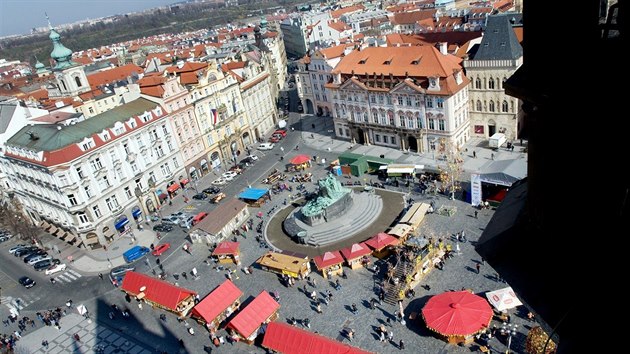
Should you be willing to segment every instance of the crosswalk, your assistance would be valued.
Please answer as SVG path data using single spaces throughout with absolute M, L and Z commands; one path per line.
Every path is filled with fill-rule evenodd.
M 20 297 L 2 296 L 0 300 L 3 306 L 4 305 L 9 309 L 11 313 L 19 314 L 19 312 L 31 304 L 41 299 L 41 296 L 33 295 L 21 295 Z
M 75 271 L 71 269 L 68 270 L 63 272 L 64 273 L 59 273 L 53 276 L 57 282 L 68 283 L 70 283 L 77 280 L 82 277 L 82 275 Z

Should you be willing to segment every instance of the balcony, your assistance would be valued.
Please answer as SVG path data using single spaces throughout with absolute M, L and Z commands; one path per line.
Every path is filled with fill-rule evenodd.
M 132 162 L 136 160 L 137 154 L 135 153 L 129 153 L 127 156 L 126 161 L 128 162 Z

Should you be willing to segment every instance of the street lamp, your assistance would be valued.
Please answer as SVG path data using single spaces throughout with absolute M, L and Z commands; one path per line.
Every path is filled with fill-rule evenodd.
M 511 345 L 512 337 L 516 335 L 518 326 L 517 324 L 509 324 L 504 322 L 500 331 L 501 335 L 506 335 L 508 338 L 506 354 L 509 354 Z

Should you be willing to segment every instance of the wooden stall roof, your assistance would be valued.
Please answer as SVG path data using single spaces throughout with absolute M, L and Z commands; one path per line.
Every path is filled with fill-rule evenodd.
M 192 314 L 204 319 L 206 322 L 210 322 L 215 319 L 232 304 L 244 294 L 239 288 L 235 286 L 233 282 L 229 280 L 225 280 L 222 284 L 217 287 L 192 309 Z
M 300 258 L 284 254 L 272 252 L 268 252 L 257 260 L 257 263 L 263 266 L 276 269 L 281 269 L 289 271 L 295 273 L 299 273 L 305 265 L 309 262 L 309 258 Z
M 260 294 L 243 309 L 229 322 L 228 327 L 231 327 L 243 337 L 246 338 L 250 337 L 260 326 L 263 322 L 267 320 L 273 313 L 279 309 L 280 304 L 273 299 L 264 289 Z

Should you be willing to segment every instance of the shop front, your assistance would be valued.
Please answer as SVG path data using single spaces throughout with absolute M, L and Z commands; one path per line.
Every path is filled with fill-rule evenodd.
M 174 181 L 170 181 L 167 186 L 167 190 L 171 198 L 172 198 L 177 195 L 177 194 L 181 187 L 180 184 L 179 184 Z
M 217 246 L 212 253 L 212 257 L 219 263 L 229 263 L 240 264 L 240 242 L 234 242 L 224 241 L 217 245 Z
M 142 212 L 140 208 L 141 207 L 135 206 L 132 209 L 132 216 L 134 219 L 136 223 L 140 223 L 143 221 Z
M 313 260 L 318 270 L 322 273 L 323 277 L 327 279 L 331 279 L 335 275 L 339 275 L 343 273 L 342 264 L 344 260 L 340 252 L 338 250 L 333 252 L 327 252 L 322 255 L 315 257 Z
M 342 255 L 345 258 L 348 265 L 351 269 L 355 269 L 360 268 L 364 265 L 370 262 L 369 256 L 372 252 L 370 248 L 364 243 L 358 244 L 356 243 L 351 246 L 340 251 Z
M 125 234 L 130 231 L 129 220 L 124 214 L 119 216 L 116 220 L 114 225 L 119 234 L 121 235 Z
M 367 245 L 373 249 L 373 255 L 378 258 L 383 259 L 387 257 L 391 254 L 391 248 L 399 243 L 398 239 L 386 233 L 381 232 L 365 242 Z

